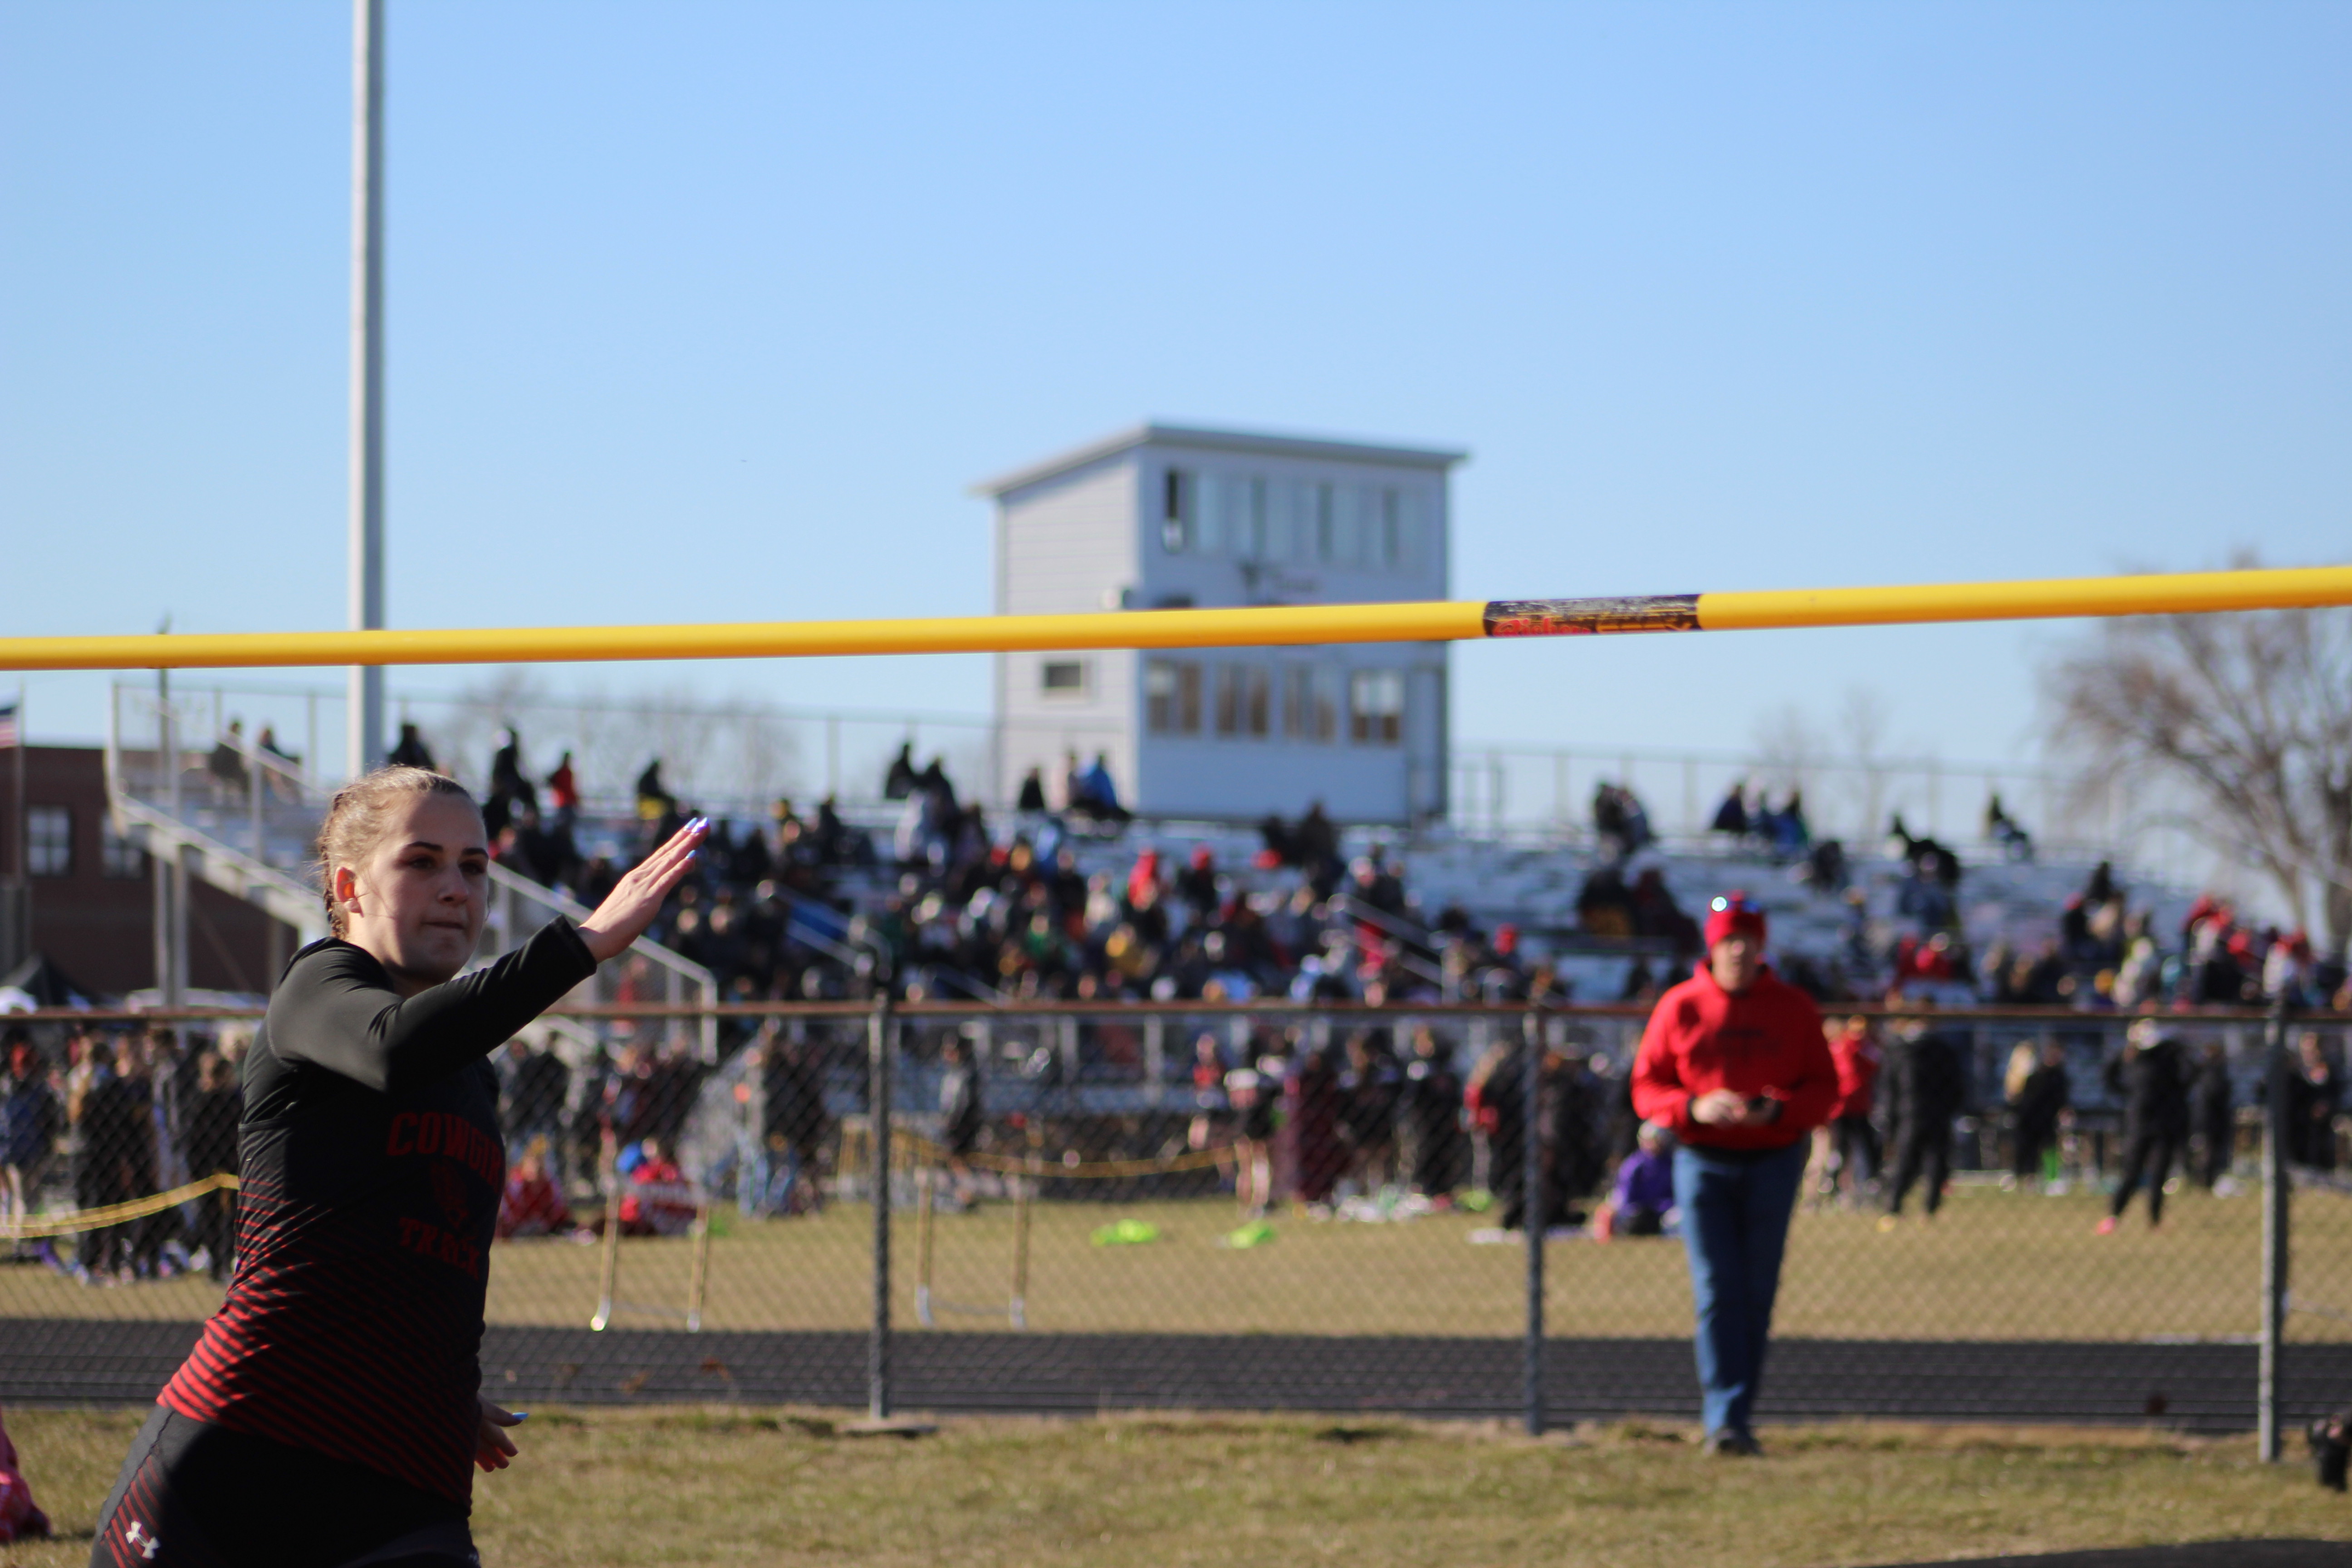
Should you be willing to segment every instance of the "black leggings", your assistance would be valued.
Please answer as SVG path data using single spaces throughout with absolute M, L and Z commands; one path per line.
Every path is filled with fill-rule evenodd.
M 2151 1226 L 2160 1222 L 2164 1200 L 2164 1186 L 2182 1141 L 2156 1131 L 2139 1131 L 2132 1136 L 2125 1160 L 2122 1177 L 2111 1201 L 2111 1215 L 2120 1216 L 2146 1174 L 2148 1186 L 2148 1208 Z
M 1863 1183 L 1875 1178 L 1881 1172 L 1882 1153 L 1878 1134 L 1866 1114 L 1853 1114 L 1836 1118 L 1831 1125 L 1840 1170 L 1849 1177 L 1853 1191 L 1858 1193 Z
M 478 1568 L 463 1506 L 358 1466 L 188 1417 L 158 1405 L 142 1427 L 101 1513 L 89 1561 L 97 1568 Z
M 2058 1130 L 2055 1123 L 2021 1121 L 2016 1124 L 2012 1152 L 2012 1174 L 2020 1181 L 2040 1178 L 2044 1152 L 2057 1142 Z
M 2220 1179 L 2230 1173 L 2234 1157 L 2234 1124 L 2225 1116 L 2218 1120 L 2208 1120 L 2204 1130 L 2206 1144 L 2204 1164 L 2200 1175 L 2201 1184 L 2210 1189 L 2215 1186 Z
M 1899 1214 L 1909 1188 L 1924 1175 L 1923 1205 L 1930 1216 L 1938 1211 L 1948 1175 L 1951 1142 L 1950 1119 L 1939 1116 L 1924 1121 L 1906 1117 L 1899 1140 L 1896 1170 L 1889 1195 L 1887 1213 Z

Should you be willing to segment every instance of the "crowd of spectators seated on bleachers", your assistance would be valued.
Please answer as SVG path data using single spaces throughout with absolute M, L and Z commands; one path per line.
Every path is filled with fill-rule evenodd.
M 1260 824 L 1261 850 L 1248 868 L 1221 867 L 1204 844 L 1174 859 L 1147 844 L 1118 870 L 1081 871 L 1079 851 L 1116 838 L 1125 819 L 1102 763 L 1068 759 L 1062 794 L 1083 811 L 1022 810 L 1002 824 L 961 797 L 940 758 L 920 765 L 905 747 L 890 763 L 883 794 L 901 805 L 888 838 L 850 824 L 829 796 L 810 817 L 779 799 L 768 823 L 719 823 L 702 861 L 653 935 L 715 973 L 733 1000 L 840 998 L 866 989 L 874 956 L 908 994 L 1048 999 L 1569 999 L 1574 987 L 1541 957 L 1566 941 L 1638 952 L 1635 980 L 1610 1000 L 1640 1000 L 1672 983 L 1696 949 L 1696 924 L 1675 902 L 1641 801 L 1621 784 L 1600 785 L 1593 817 L 1604 847 L 1574 898 L 1574 928 L 1530 945 L 1514 925 L 1486 931 L 1459 908 L 1423 909 L 1393 854 L 1376 842 L 1349 859 L 1322 807 Z M 2111 867 L 2102 864 L 2059 914 L 2057 934 L 2024 952 L 1999 940 L 1979 957 L 1961 928 L 1963 861 L 1953 848 L 1891 819 L 1894 921 L 1873 921 L 1841 845 L 1810 837 L 1800 796 L 1751 807 L 1744 784 L 1727 796 L 1714 824 L 1794 863 L 1792 879 L 1849 910 L 1837 950 L 1779 954 L 1786 973 L 1827 1002 L 1875 997 L 1891 986 L 1930 987 L 1940 1001 L 2099 1007 L 2246 1003 L 2286 991 L 2305 1000 L 2342 984 L 2301 934 L 2242 927 L 2227 905 L 2205 900 L 2171 942 L 2128 903 Z M 625 868 L 625 856 L 583 855 L 575 837 L 578 795 L 568 757 L 545 784 L 551 809 L 544 816 L 509 730 L 492 763 L 487 807 L 499 861 L 593 905 Z M 664 786 L 657 760 L 636 781 L 642 842 L 657 842 L 692 813 Z M 1986 819 L 2007 854 L 2031 842 L 1994 797 Z
M 1697 927 L 1675 901 L 1639 801 L 1619 785 L 1602 786 L 1594 822 L 1609 843 L 1573 900 L 1577 929 L 1529 941 L 1516 923 L 1484 926 L 1458 905 L 1426 910 L 1395 852 L 1375 842 L 1350 857 L 1321 807 L 1260 825 L 1261 848 L 1248 867 L 1222 866 L 1211 847 L 1119 848 L 1125 814 L 1073 755 L 1063 791 L 1085 811 L 1021 810 L 1001 824 L 959 795 L 942 763 L 900 751 L 885 782 L 901 814 L 887 837 L 847 821 L 830 797 L 809 815 L 780 799 L 766 822 L 718 823 L 699 866 L 650 934 L 712 972 L 729 1001 L 862 998 L 885 983 L 909 999 L 1242 1001 L 1267 997 L 1401 1007 L 1454 1000 L 1546 1004 L 1648 1000 L 1687 971 Z M 2047 941 L 1973 953 L 1959 920 L 1964 867 L 1952 848 L 1893 824 L 1895 920 L 1874 919 L 1833 841 L 1811 842 L 1797 796 L 1769 811 L 1734 790 L 1715 825 L 1769 847 L 1840 920 L 1837 952 L 1775 953 L 1785 975 L 1830 1002 L 1895 995 L 1944 1007 L 1982 1003 L 2130 1013 L 2286 999 L 2300 1005 L 2352 1005 L 2341 965 L 2320 962 L 2304 933 L 2256 927 L 2211 897 L 2164 931 L 2104 863 L 2065 903 Z M 1212 1033 L 1190 1053 L 1208 1134 L 1245 1144 L 1278 1122 L 1289 1192 L 1315 1203 L 1377 1177 L 1441 1193 L 1467 1182 L 1474 1131 L 1492 1157 L 1486 1176 L 1510 1218 L 1565 1216 L 1635 1141 L 1619 1073 L 1607 1056 L 1557 1047 L 1545 1066 L 1546 1193 L 1517 1192 L 1523 1058 L 1499 1044 L 1465 1071 L 1452 1040 L 1423 1025 L 1343 1026 L 1323 1046 L 1262 1020 L 1248 1046 Z M 58 1048 L 12 1037 L 0 1116 L 0 1213 L 34 1205 L 47 1184 L 88 1208 L 159 1189 L 234 1157 L 236 1036 L 182 1045 L 172 1030 L 73 1029 Z M 564 1197 L 617 1149 L 648 1174 L 631 1223 L 656 1228 L 676 1217 L 675 1160 L 711 1065 L 656 1028 L 623 1026 L 579 1069 L 520 1043 L 499 1058 L 517 1189 L 515 1226 L 557 1231 L 572 1222 Z M 484 811 L 501 863 L 593 905 L 640 847 L 661 842 L 690 814 L 651 763 L 635 782 L 636 838 L 611 852 L 583 853 L 580 792 L 569 757 L 534 782 L 509 730 L 492 760 Z M 752 1047 L 763 1121 L 729 1177 L 766 1213 L 814 1202 L 806 1173 L 831 1124 L 824 1065 L 802 1038 L 732 1019 L 722 1029 L 722 1063 Z M 57 1265 L 92 1280 L 226 1266 L 226 1197 L 194 1227 L 178 1211 L 47 1249 Z M 2332 1161 L 2338 1071 L 2315 1035 L 2298 1063 L 2302 1159 Z M 2027 1061 L 2017 1075 L 2018 1123 L 2039 1152 L 2068 1100 L 2062 1065 Z M 1554 955 L 1577 946 L 1632 958 L 1621 994 L 1578 996 Z M 1889 1084 L 1927 1082 L 1908 1036 L 1889 1042 Z M 2024 833 L 1993 803 L 1994 841 L 2018 858 Z M 627 971 L 618 1000 L 659 999 L 648 976 Z M 402 747 L 429 766 L 425 740 L 408 727 Z M 1930 1172 L 1942 1155 L 1922 1142 L 1916 1162 Z M 1098 1058 L 1115 1031 L 1086 1036 Z

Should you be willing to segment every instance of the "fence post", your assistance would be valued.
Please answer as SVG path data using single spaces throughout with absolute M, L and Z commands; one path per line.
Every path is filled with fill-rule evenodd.
M 1531 1012 L 1526 1019 L 1522 1094 L 1523 1231 L 1526 1257 L 1527 1321 L 1524 1357 L 1524 1408 L 1526 1429 L 1530 1436 L 1541 1436 L 1546 1425 L 1543 1377 L 1545 1316 L 1545 1246 L 1549 1216 L 1543 1180 L 1540 1103 L 1545 1049 L 1545 1020 L 1539 1012 Z
M 2286 1132 L 2288 1096 L 2285 1001 L 2274 1001 L 2267 1031 L 2266 1102 L 2262 1147 L 2262 1303 L 2258 1373 L 2258 1430 L 2261 1459 L 2277 1463 L 2283 1457 L 2280 1393 L 2289 1273 L 2290 1179 L 2286 1167 Z
M 876 994 L 869 1022 L 870 1150 L 873 1215 L 873 1304 L 868 1361 L 869 1416 L 877 1422 L 890 1416 L 891 1284 L 890 1265 L 890 1126 L 895 1046 L 888 979 L 877 970 Z

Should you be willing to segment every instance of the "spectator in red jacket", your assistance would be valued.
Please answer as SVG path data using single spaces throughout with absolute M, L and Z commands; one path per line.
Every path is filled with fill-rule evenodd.
M 1765 966 L 1766 917 L 1740 893 L 1715 899 L 1705 930 L 1707 956 L 1692 976 L 1664 994 L 1651 1017 L 1633 1070 L 1635 1111 L 1675 1134 L 1675 1190 L 1692 1279 L 1696 1311 L 1695 1345 L 1709 1451 L 1732 1457 L 1758 1453 L 1751 1426 L 1788 1226 L 1806 1164 L 1809 1133 L 1830 1120 L 1843 1096 L 1814 1003 Z
M 508 1173 L 495 1230 L 499 1238 L 561 1234 L 572 1228 L 573 1219 L 562 1194 L 548 1172 L 544 1139 L 534 1139 Z
M 1884 1054 L 1870 1019 L 1856 1015 L 1827 1028 L 1825 1037 L 1837 1073 L 1840 1096 L 1829 1126 L 1839 1173 L 1845 1178 L 1849 1198 L 1859 1197 L 1864 1184 L 1877 1177 L 1882 1164 L 1882 1151 L 1877 1132 L 1871 1119 Z
M 685 1236 L 696 1218 L 700 1200 L 698 1194 L 657 1140 L 648 1138 L 637 1146 L 638 1158 L 633 1163 L 624 1154 L 622 1166 L 630 1182 L 619 1196 L 619 1220 L 624 1236 Z

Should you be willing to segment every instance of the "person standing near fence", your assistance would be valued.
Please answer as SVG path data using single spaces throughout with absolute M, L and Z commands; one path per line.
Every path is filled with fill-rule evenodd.
M 121 1044 L 121 1071 L 137 1103 L 142 1128 L 136 1142 L 142 1164 L 135 1168 L 132 1196 L 144 1198 L 182 1184 L 174 1179 L 182 1169 L 173 1102 L 173 1077 L 179 1063 L 176 1037 L 169 1029 L 151 1029 L 145 1036 L 127 1035 Z M 141 1279 L 161 1278 L 177 1269 L 177 1262 L 164 1254 L 184 1227 L 174 1210 L 166 1210 L 141 1216 L 131 1227 L 133 1272 Z
M 151 1568 L 237 1563 L 470 1564 L 471 1468 L 503 1468 L 517 1450 L 505 1430 L 520 1419 L 481 1398 L 479 1363 L 488 1258 L 506 1166 L 490 1053 L 639 936 L 691 865 L 703 825 L 692 823 L 625 877 L 595 912 L 577 923 L 561 917 L 492 964 L 459 978 L 486 921 L 488 841 L 473 799 L 447 777 L 405 767 L 382 769 L 339 791 L 319 836 L 331 937 L 296 954 L 246 1058 L 238 1263 L 226 1298 L 136 1438 L 94 1533 L 92 1568 Z
M 2209 1191 L 2215 1190 L 2231 1171 L 2234 1154 L 2234 1091 L 2226 1048 L 2221 1040 L 2207 1043 L 2197 1068 L 2192 1089 L 2193 1131 L 2202 1138 L 2203 1147 L 2198 1179 Z
M 2174 1163 L 2185 1149 L 2189 1122 L 2189 1081 L 2182 1047 L 2178 1041 L 2163 1036 L 2156 1019 L 2143 1016 L 2128 1028 L 2122 1055 L 2108 1063 L 2105 1074 L 2107 1088 L 2124 1103 L 2126 1148 L 2121 1180 L 2110 1200 L 2109 1214 L 2098 1222 L 2096 1234 L 2111 1235 L 2145 1176 L 2147 1184 L 2150 1228 L 2161 1224 L 2165 1185 Z
M 142 1175 L 152 1171 L 152 1149 L 145 1147 L 149 1130 L 132 1089 L 116 1069 L 115 1047 L 102 1038 L 89 1040 L 83 1059 L 83 1087 L 68 1104 L 77 1142 L 73 1167 L 76 1205 L 84 1210 L 112 1206 L 137 1195 Z M 81 1231 L 77 1241 L 76 1276 L 87 1286 L 116 1278 L 129 1265 L 131 1226 L 117 1225 Z
M 1651 1016 L 1633 1069 L 1636 1111 L 1675 1134 L 1674 1188 L 1692 1279 L 1696 1320 L 1695 1345 L 1708 1451 L 1731 1457 L 1759 1453 L 1752 1427 L 1787 1233 L 1806 1163 L 1811 1131 L 1829 1120 L 1840 1099 L 1839 1079 L 1814 1003 L 1764 964 L 1767 919 L 1742 893 L 1716 899 L 1705 929 L 1706 956 L 1691 977 L 1665 992 Z
M 755 1050 L 761 1086 L 757 1149 L 740 1180 L 739 1205 L 747 1215 L 781 1215 L 814 1211 L 821 1205 L 823 1158 L 834 1123 L 825 1103 L 818 1046 L 804 1029 L 796 1037 L 775 1019 L 766 1023 Z
M 551 1175 L 560 1189 L 564 1181 L 562 1121 L 571 1089 L 572 1071 L 551 1049 L 537 1049 L 520 1037 L 509 1042 L 499 1066 L 502 1117 L 509 1159 L 518 1159 L 534 1142 L 545 1142 L 542 1156 L 551 1168 Z
M 57 1096 L 46 1081 L 46 1065 L 27 1034 L 20 1026 L 8 1031 L 5 1091 L 0 1095 L 0 1219 L 26 1219 L 34 1213 L 62 1130 L 65 1116 Z
M 1833 1179 L 1843 1178 L 1849 1204 L 1860 1200 L 1866 1184 L 1876 1182 L 1881 1171 L 1882 1151 L 1877 1131 L 1871 1120 L 1885 1058 L 1870 1019 L 1856 1015 L 1833 1026 L 1828 1044 L 1838 1075 L 1840 1096 L 1830 1126 L 1836 1163 Z
M 197 1179 L 238 1170 L 238 1135 L 242 1100 L 227 1064 L 218 1053 L 207 1051 L 198 1058 L 198 1088 L 191 1104 L 188 1120 L 187 1156 L 189 1174 Z M 224 1187 L 199 1197 L 190 1237 L 191 1253 L 204 1252 L 211 1279 L 219 1281 L 230 1278 L 237 1193 Z
M 1938 1212 L 1949 1174 L 1953 1121 L 1965 1097 L 1965 1075 L 1958 1045 L 1923 1019 L 1911 1019 L 1900 1024 L 1888 1067 L 1888 1096 L 1895 1126 L 1896 1163 L 1880 1229 L 1892 1232 L 1897 1226 L 1906 1199 L 1915 1183 L 1921 1184 L 1924 1218 L 1930 1222 Z
M 2297 1064 L 2289 1068 L 2288 1089 L 2289 1117 L 2287 1138 L 2289 1160 L 2319 1170 L 2331 1172 L 2336 1168 L 2335 1119 L 2342 1110 L 2344 1098 L 2341 1079 L 2317 1032 L 2305 1032 L 2299 1037 Z
M 2046 1039 L 2040 1044 L 2037 1062 L 2023 1075 L 2012 1098 L 2014 1122 L 2011 1173 L 2014 1184 L 2027 1187 L 2045 1178 L 2045 1159 L 2058 1142 L 2063 1123 L 2071 1113 L 2072 1088 L 2064 1047 L 2056 1039 Z
M 1406 1068 L 1402 1121 L 1409 1155 L 1410 1187 L 1416 1193 L 1434 1199 L 1451 1194 L 1466 1174 L 1463 1133 L 1464 1083 L 1451 1063 L 1450 1054 L 1427 1025 L 1418 1026 L 1413 1037 L 1413 1058 Z
M 952 1186 L 953 1200 L 960 1205 L 970 1206 L 978 1199 L 971 1162 L 987 1122 L 982 1087 L 971 1041 L 961 1032 L 949 1036 L 945 1047 L 945 1066 L 939 1090 L 940 1145 Z

